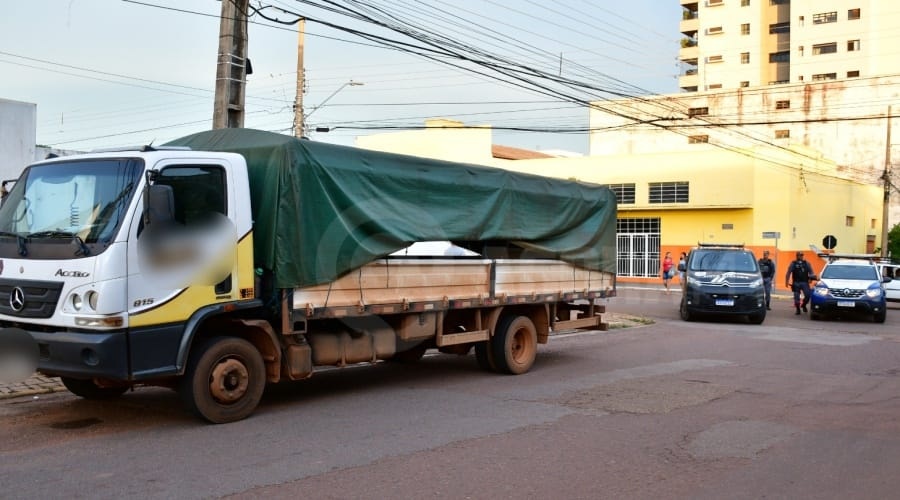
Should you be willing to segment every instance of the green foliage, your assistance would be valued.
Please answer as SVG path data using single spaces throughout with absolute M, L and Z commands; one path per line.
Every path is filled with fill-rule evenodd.
M 889 254 L 893 260 L 900 259 L 900 224 L 895 224 L 891 229 L 888 234 L 888 246 Z

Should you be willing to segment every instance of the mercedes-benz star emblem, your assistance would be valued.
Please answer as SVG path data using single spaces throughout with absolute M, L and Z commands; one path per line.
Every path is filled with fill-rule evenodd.
M 25 295 L 24 290 L 20 287 L 15 287 L 10 294 L 9 299 L 9 304 L 12 309 L 17 312 L 21 311 L 25 305 Z

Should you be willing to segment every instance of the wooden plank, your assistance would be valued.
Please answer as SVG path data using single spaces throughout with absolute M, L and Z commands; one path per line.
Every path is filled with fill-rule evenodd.
M 436 337 L 436 345 L 439 347 L 474 342 L 485 341 L 490 338 L 489 330 L 478 330 L 474 331 L 440 335 Z
M 601 316 L 593 316 L 595 317 L 584 318 L 557 322 L 553 325 L 554 331 L 561 330 L 592 328 L 597 328 L 601 323 Z

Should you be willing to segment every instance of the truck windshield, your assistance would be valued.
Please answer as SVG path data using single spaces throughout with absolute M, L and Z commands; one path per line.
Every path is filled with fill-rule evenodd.
M 112 159 L 57 162 L 29 167 L 15 184 L 0 206 L 0 237 L 14 237 L 20 241 L 27 241 L 28 247 L 41 240 L 80 239 L 81 246 L 110 242 L 122 220 L 143 171 L 143 162 L 136 159 Z

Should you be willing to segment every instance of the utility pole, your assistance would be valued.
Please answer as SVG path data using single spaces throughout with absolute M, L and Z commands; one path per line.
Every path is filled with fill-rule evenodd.
M 892 120 L 891 105 L 888 105 L 887 115 L 885 161 L 883 175 L 883 187 L 884 191 L 883 196 L 882 233 L 881 234 L 881 257 L 885 258 L 888 257 L 889 247 L 889 211 L 891 192 L 891 124 Z
M 219 41 L 213 120 L 213 129 L 244 127 L 244 114 L 245 86 L 249 63 L 247 56 L 247 13 L 250 0 L 222 0 Z
M 305 19 L 301 18 L 298 23 L 298 42 L 297 65 L 297 73 L 296 94 L 294 106 L 294 124 L 293 126 L 294 136 L 299 138 L 304 136 L 303 96 L 305 83 L 304 54 Z

